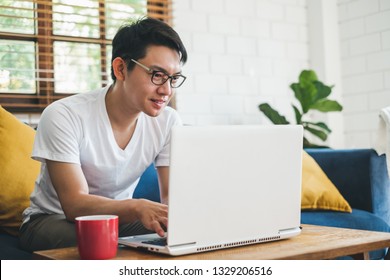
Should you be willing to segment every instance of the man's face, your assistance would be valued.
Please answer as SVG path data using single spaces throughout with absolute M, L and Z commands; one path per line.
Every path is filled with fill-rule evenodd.
M 136 64 L 133 69 L 126 74 L 126 78 L 124 82 L 124 89 L 125 101 L 134 111 L 143 112 L 148 115 L 154 117 L 159 115 L 168 103 L 172 97 L 175 89 L 171 87 L 169 78 L 163 85 L 154 85 L 151 80 L 152 74 L 140 66 Z M 141 63 L 152 70 L 161 71 L 169 75 L 179 74 L 181 71 L 181 67 L 179 54 L 175 50 L 162 46 L 149 46 L 145 57 L 138 60 Z

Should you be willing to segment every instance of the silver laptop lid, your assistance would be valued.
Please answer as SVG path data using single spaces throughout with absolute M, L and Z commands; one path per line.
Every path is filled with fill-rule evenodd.
M 293 125 L 273 126 L 243 126 L 211 126 L 195 127 L 191 126 L 175 127 L 172 131 L 172 135 L 169 192 L 168 246 L 196 243 L 196 246 L 248 241 L 265 237 L 278 236 L 281 231 L 300 227 L 301 171 L 301 163 L 303 130 L 301 126 Z

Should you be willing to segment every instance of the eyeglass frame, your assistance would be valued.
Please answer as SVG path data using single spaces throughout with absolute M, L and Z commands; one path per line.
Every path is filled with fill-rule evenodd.
M 164 84 L 169 80 L 170 80 L 170 84 L 171 88 L 178 88 L 183 84 L 187 77 L 181 74 L 169 75 L 165 72 L 160 70 L 154 70 L 141 63 L 134 59 L 132 59 L 130 60 L 151 74 L 151 82 L 155 85 L 156 85 L 160 86 Z M 154 79 L 156 73 L 162 73 L 167 77 L 164 82 L 162 82 L 161 84 L 157 84 L 153 81 L 153 77 Z M 176 77 L 174 76 L 179 76 L 183 78 L 183 81 L 177 86 L 173 84 L 172 83 L 172 79 Z

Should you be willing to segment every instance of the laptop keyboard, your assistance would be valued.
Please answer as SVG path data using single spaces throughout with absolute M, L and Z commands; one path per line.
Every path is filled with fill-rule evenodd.
M 161 246 L 166 246 L 167 244 L 167 238 L 165 237 L 161 238 L 157 238 L 152 240 L 144 241 L 142 243 L 154 245 Z

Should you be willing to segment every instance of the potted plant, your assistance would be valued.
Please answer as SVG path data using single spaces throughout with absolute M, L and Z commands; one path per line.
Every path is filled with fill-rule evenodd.
M 318 147 L 327 147 L 324 145 L 318 145 L 310 142 L 305 136 L 305 134 L 309 133 L 325 142 L 331 130 L 324 122 L 313 122 L 305 118 L 310 110 L 316 110 L 322 112 L 342 111 L 342 106 L 337 101 L 328 99 L 328 97 L 331 93 L 333 86 L 328 86 L 318 80 L 316 73 L 312 70 L 303 70 L 299 76 L 299 82 L 290 84 L 290 88 L 293 90 L 295 97 L 299 102 L 300 108 L 292 104 L 295 115 L 296 123 L 302 125 L 304 129 L 303 148 Z M 288 124 L 290 123 L 285 117 L 281 115 L 267 103 L 263 103 L 258 106 L 261 112 L 263 112 L 268 119 L 275 124 Z

